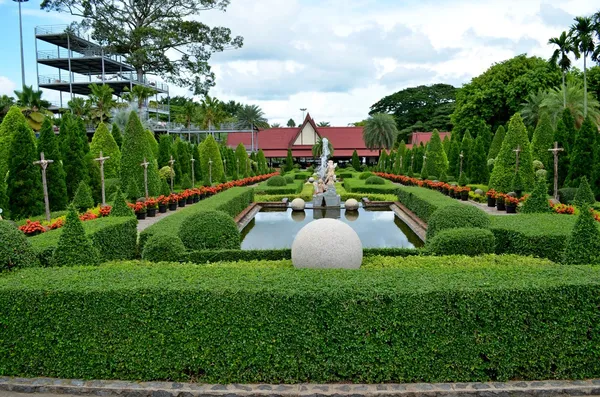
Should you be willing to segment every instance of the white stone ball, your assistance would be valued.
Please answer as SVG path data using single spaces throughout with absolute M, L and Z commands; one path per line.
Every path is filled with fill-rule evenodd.
M 474 193 L 478 195 L 484 195 L 484 193 L 482 189 L 475 189 Z
M 309 183 L 313 183 L 315 181 L 314 177 L 310 177 L 308 180 Z
M 291 203 L 291 207 L 293 211 L 303 211 L 305 207 L 305 202 L 303 199 L 299 198 L 295 198 Z
M 351 198 L 345 201 L 345 209 L 349 211 L 354 211 L 358 210 L 359 206 L 358 200 Z
M 359 269 L 361 265 L 363 254 L 361 241 L 356 232 L 347 224 L 337 219 L 323 218 L 309 223 L 301 229 L 295 238 L 292 247 L 292 261 L 295 268 L 338 269 Z

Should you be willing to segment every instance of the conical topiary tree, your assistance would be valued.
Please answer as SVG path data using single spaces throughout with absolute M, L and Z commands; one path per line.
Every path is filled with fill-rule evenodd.
M 267 173 L 267 168 L 268 170 L 267 162 L 264 153 L 260 148 L 257 155 L 258 171 L 259 175 L 263 175 Z
M 120 167 L 121 155 L 119 147 L 112 135 L 109 131 L 107 126 L 103 123 L 100 123 L 95 132 L 90 147 L 90 151 L 92 154 L 93 158 L 98 158 L 101 151 L 104 157 L 109 156 L 110 158 L 104 161 L 104 174 L 106 179 L 118 178 L 120 174 L 119 167 Z
M 66 183 L 66 175 L 61 160 L 58 144 L 58 140 L 54 132 L 50 118 L 46 117 L 41 128 L 37 148 L 38 153 L 43 152 L 46 159 L 54 160 L 54 162 L 48 165 L 47 170 L 48 193 L 50 206 L 51 211 L 57 211 L 64 210 L 68 203 L 68 199 Z
M 593 265 L 600 264 L 600 255 L 597 254 L 600 252 L 600 232 L 590 208 L 586 206 L 580 209 L 580 213 L 566 245 L 565 251 L 563 256 L 562 263 L 569 265 Z
M 248 160 L 248 156 L 245 147 L 241 142 L 236 148 L 235 152 L 236 162 L 236 168 L 239 163 L 239 169 L 240 177 L 249 177 Z
M 380 154 L 379 159 L 377 165 L 377 170 L 381 172 L 385 172 L 385 167 L 387 160 L 387 152 L 384 150 L 382 150 Z
M 72 118 L 71 114 L 67 113 L 62 116 L 60 131 L 61 157 L 66 177 L 67 192 L 69 201 L 73 198 L 76 191 L 81 181 L 88 181 L 89 177 L 87 164 L 85 158 L 84 145 L 78 131 L 77 121 Z
M 119 217 L 124 216 L 133 216 L 135 215 L 132 209 L 128 206 L 124 196 L 120 188 L 117 187 L 114 198 L 113 205 L 110 215 L 111 216 Z
M 584 176 L 580 178 L 580 183 L 574 198 L 573 201 L 574 205 L 580 208 L 584 208 L 592 206 L 595 202 L 595 196 L 588 182 L 587 178 Z
M 152 151 L 153 155 L 155 159 L 158 157 L 159 149 L 159 144 L 155 137 L 153 132 L 152 131 L 148 129 L 144 129 L 144 135 Z
M 496 131 L 492 140 L 490 148 L 488 154 L 488 159 L 495 159 L 499 153 L 502 146 L 502 143 L 505 137 L 506 132 L 503 126 L 500 126 Z
M 284 171 L 289 172 L 293 170 L 294 160 L 293 162 L 293 157 L 291 149 L 288 149 L 286 159 Z
M 12 138 L 18 127 L 22 124 L 28 125 L 26 119 L 18 106 L 12 106 L 0 124 L 0 178 L 6 178 L 9 167 L 9 155 Z M 34 134 L 32 130 L 30 134 Z
M 351 160 L 352 167 L 357 171 L 361 170 L 360 169 L 360 159 L 358 155 L 356 148 L 353 152 Z
M 123 138 L 123 146 L 121 154 L 121 164 L 120 168 L 121 180 L 121 185 L 124 189 L 128 189 L 132 181 L 140 192 L 144 191 L 144 170 L 140 165 L 145 158 L 150 164 L 148 167 L 148 190 L 150 196 L 157 196 L 160 189 L 160 180 L 156 160 L 146 134 L 136 112 L 132 111 L 130 114 Z
M 176 142 L 176 147 L 177 159 L 180 166 L 181 173 L 182 179 L 184 175 L 191 175 L 191 148 L 189 143 L 183 140 L 179 139 Z
M 113 123 L 112 126 L 111 134 L 117 145 L 119 149 L 120 150 L 122 146 L 123 138 L 122 133 L 116 123 Z
M 548 151 L 553 147 L 554 137 L 554 131 L 550 117 L 545 111 L 539 119 L 538 124 L 534 132 L 532 142 L 532 152 L 533 160 L 538 160 L 542 162 L 546 170 L 553 168 L 553 158 L 551 152 Z
M 159 169 L 160 169 L 166 166 L 170 166 L 170 156 L 173 155 L 172 149 L 173 141 L 172 137 L 167 134 L 162 134 L 159 139 L 159 151 L 157 161 Z
M 87 134 L 87 130 L 84 122 L 82 118 L 76 118 L 72 119 L 75 123 L 73 127 L 76 134 L 79 138 L 81 141 L 83 148 L 84 154 L 85 154 L 89 153 L 90 149 L 89 142 Z
M 202 143 L 200 146 L 200 158 L 202 173 L 202 178 L 204 185 L 209 186 L 210 182 L 215 183 L 221 180 L 224 176 L 223 164 L 218 145 L 212 136 L 208 136 Z
M 45 208 L 44 206 L 41 176 L 41 168 L 33 163 L 39 159 L 38 154 L 31 130 L 26 121 L 17 125 L 16 129 L 13 133 L 9 154 L 9 172 L 7 182 L 7 193 L 9 200 L 9 210 L 13 219 L 19 219 L 42 214 Z
M 194 144 L 191 148 L 195 161 L 193 165 L 194 169 L 194 175 L 195 183 L 199 182 L 197 181 L 202 181 L 202 176 L 201 161 L 200 157 L 199 144 Z
M 466 130 L 462 140 L 460 148 L 460 152 L 462 152 L 463 156 L 463 170 L 469 177 L 470 171 L 470 167 L 472 160 L 472 152 L 474 144 L 474 141 L 469 130 Z M 458 161 L 460 168 L 460 157 Z
M 428 176 L 434 176 L 438 179 L 440 175 L 448 173 L 448 160 L 445 152 L 443 148 L 438 129 L 434 129 L 426 152 L 426 160 L 424 163 L 422 173 L 426 171 Z
M 472 183 L 487 184 L 489 179 L 489 170 L 487 164 L 487 157 L 482 136 L 478 136 L 475 140 L 475 143 L 471 152 L 470 177 Z
M 572 149 L 569 154 L 570 165 L 567 180 L 568 186 L 576 187 L 580 184 L 581 178 L 585 176 L 588 181 L 594 181 L 594 152 L 598 131 L 589 115 L 583 123 L 580 129 L 577 133 Z
M 509 127 L 497 158 L 490 178 L 489 187 L 503 193 L 510 192 L 516 169 L 516 154 L 515 149 L 520 148 L 519 157 L 519 171 L 524 190 L 529 192 L 533 187 L 535 178 L 534 173 L 530 146 L 526 129 L 520 114 L 516 113 L 510 120 Z
M 86 234 L 82 223 L 78 216 L 77 212 L 74 206 L 69 206 L 69 210 L 67 215 L 65 224 L 61 231 L 59 239 L 51 261 L 54 266 L 77 266 L 96 265 L 100 264 L 98 252 L 89 239 Z
M 553 212 L 551 208 L 548 201 L 548 188 L 545 180 L 541 179 L 538 179 L 535 184 L 535 187 L 531 195 L 525 202 L 522 207 L 521 212 L 526 213 L 548 213 Z
M 395 164 L 394 165 L 394 173 L 397 174 L 402 174 L 405 172 L 404 161 L 407 154 L 406 144 L 403 139 L 398 146 L 398 147 Z
M 83 181 L 81 181 L 79 186 L 75 194 L 73 201 L 73 205 L 78 211 L 82 213 L 86 211 L 91 208 L 93 208 L 95 204 L 92 196 L 92 192 L 89 186 Z
M 449 161 L 449 171 L 448 173 L 454 175 L 452 176 L 458 177 L 460 173 L 460 160 L 459 156 L 460 152 L 460 146 L 457 140 L 451 141 L 450 150 L 448 157 Z
M 447 156 L 448 156 L 450 151 L 451 141 L 448 135 L 446 135 L 443 140 L 442 143 L 442 145 Z

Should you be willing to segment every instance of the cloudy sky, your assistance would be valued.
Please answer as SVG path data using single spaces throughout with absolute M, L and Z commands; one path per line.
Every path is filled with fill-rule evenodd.
M 217 77 L 217 85 L 210 93 L 222 100 L 233 100 L 260 105 L 271 122 L 286 123 L 290 116 L 298 122 L 301 118 L 300 108 L 306 107 L 317 121 L 329 121 L 333 125 L 343 125 L 366 118 L 371 105 L 384 96 L 410 86 L 442 82 L 460 86 L 492 65 L 522 52 L 549 58 L 553 48 L 546 45 L 548 38 L 557 36 L 570 25 L 574 15 L 588 15 L 599 9 L 587 0 L 324 0 L 233 0 L 225 13 L 210 11 L 200 16 L 206 23 L 230 27 L 235 35 L 242 35 L 245 41 L 244 48 L 215 55 L 211 61 Z M 0 47 L 3 59 L 0 63 L 0 94 L 10 94 L 20 83 L 17 4 L 10 0 L 0 0 Z M 72 21 L 68 15 L 39 11 L 40 0 L 32 0 L 23 4 L 26 82 L 35 84 L 36 75 L 34 41 L 34 27 L 38 25 L 63 24 Z M 171 88 L 172 95 L 190 95 L 186 88 Z M 52 102 L 58 99 L 58 93 L 48 91 L 43 95 Z

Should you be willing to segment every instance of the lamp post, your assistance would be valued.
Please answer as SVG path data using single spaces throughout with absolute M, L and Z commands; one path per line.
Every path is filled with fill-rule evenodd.
M 212 187 L 212 164 L 213 162 L 210 158 L 208 162 L 209 166 L 209 183 Z
M 302 118 L 302 122 L 304 122 L 304 119 L 305 115 L 304 117 L 305 111 L 308 109 L 306 108 L 300 108 L 300 110 L 301 110 L 303 114 Z
M 29 0 L 13 0 L 13 1 L 18 3 L 19 11 L 19 17 L 20 39 L 20 43 L 21 61 L 22 83 L 22 87 L 25 87 L 25 79 L 24 62 L 23 41 L 22 26 L 21 7 L 21 3 L 27 2 Z

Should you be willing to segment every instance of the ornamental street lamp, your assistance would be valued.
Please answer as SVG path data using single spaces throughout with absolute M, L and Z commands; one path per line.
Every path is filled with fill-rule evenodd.
M 21 63 L 22 81 L 22 87 L 25 87 L 25 81 L 24 60 L 23 43 L 22 24 L 21 7 L 21 3 L 27 2 L 29 0 L 13 0 L 13 1 L 18 3 L 19 11 L 19 18 L 20 40 Z
M 304 117 L 305 111 L 308 109 L 306 108 L 300 108 L 300 110 L 301 110 L 303 114 L 302 118 L 302 122 L 304 122 Z

